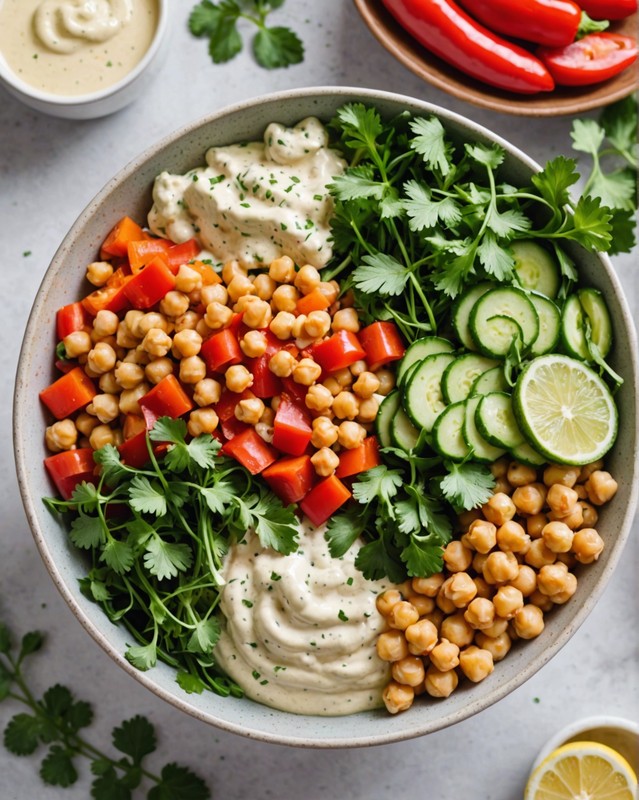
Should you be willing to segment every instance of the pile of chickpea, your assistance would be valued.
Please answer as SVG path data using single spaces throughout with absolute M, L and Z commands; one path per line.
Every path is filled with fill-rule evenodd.
M 323 282 L 317 269 L 309 264 L 299 268 L 285 255 L 273 261 L 267 270 L 251 274 L 235 260 L 223 265 L 221 282 L 203 283 L 202 274 L 185 263 L 179 269 L 174 290 L 169 291 L 154 310 L 129 310 L 120 315 L 108 310 L 99 310 L 90 329 L 77 331 L 63 338 L 67 358 L 75 360 L 98 382 L 100 393 L 74 418 L 60 420 L 46 428 L 46 446 L 54 453 L 79 447 L 100 448 L 107 444 L 118 445 L 146 428 L 138 401 L 158 382 L 173 372 L 197 405 L 186 420 L 190 435 L 215 432 L 219 422 L 215 407 L 225 388 L 239 394 L 252 387 L 254 378 L 247 367 L 238 363 L 212 378 L 199 352 L 205 339 L 229 326 L 236 313 L 243 312 L 242 323 L 249 329 L 238 342 L 247 359 L 262 356 L 267 349 L 266 328 L 282 342 L 295 343 L 299 356 L 283 348 L 270 357 L 268 367 L 276 376 L 291 379 L 307 389 L 305 403 L 312 418 L 312 462 L 318 476 L 331 476 L 339 463 L 338 450 L 357 448 L 372 429 L 381 398 L 394 387 L 394 374 L 388 369 L 369 370 L 363 359 L 322 379 L 322 369 L 304 349 L 340 330 L 356 333 L 361 325 L 350 295 L 340 296 L 337 281 Z M 252 426 L 264 441 L 272 441 L 274 419 L 280 397 L 265 401 L 255 396 L 239 400 L 234 412 L 237 419 Z M 328 309 L 299 314 L 295 309 L 300 298 L 318 289 L 329 301 Z M 104 287 L 114 271 L 108 260 L 89 264 L 86 277 L 96 287 Z
M 417 695 L 424 694 L 437 698 L 447 698 L 464 678 L 476 684 L 493 672 L 494 664 L 506 656 L 515 640 L 536 638 L 544 629 L 544 614 L 573 597 L 577 587 L 576 567 L 596 561 L 605 545 L 597 530 L 598 508 L 614 496 L 618 485 L 601 461 L 582 467 L 549 465 L 539 473 L 534 468 L 502 459 L 491 465 L 496 481 L 494 494 L 482 508 L 460 515 L 461 536 L 447 544 L 443 552 L 444 570 L 427 578 L 415 578 L 378 596 L 376 606 L 388 624 L 377 640 L 378 657 L 391 664 L 391 680 L 383 692 L 383 702 L 391 715 L 409 709 Z

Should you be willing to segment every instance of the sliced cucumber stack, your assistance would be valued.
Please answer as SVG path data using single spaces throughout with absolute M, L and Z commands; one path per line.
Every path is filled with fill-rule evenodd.
M 469 322 L 471 311 L 478 299 L 492 288 L 494 285 L 487 282 L 483 282 L 465 291 L 455 303 L 452 312 L 452 321 L 453 327 L 461 343 L 469 350 L 475 350 L 476 346 L 470 331 Z
M 556 298 L 561 284 L 561 274 L 559 266 L 556 260 L 543 246 L 532 240 L 520 240 L 512 243 L 511 247 L 515 261 L 514 268 L 517 280 L 523 289 L 540 293 L 551 299 Z
M 565 302 L 562 312 L 560 336 L 563 349 L 571 356 L 586 361 L 591 361 L 586 332 L 589 328 L 591 341 L 597 348 L 604 359 L 612 347 L 612 324 L 606 304 L 600 292 L 595 289 L 587 288 L 570 295 Z
M 448 365 L 444 371 L 441 384 L 443 397 L 448 404 L 466 399 L 471 393 L 472 388 L 478 377 L 497 365 L 498 361 L 476 353 L 466 353 L 457 357 Z
M 388 394 L 380 403 L 375 420 L 375 431 L 381 448 L 390 447 L 394 444 L 391 437 L 391 428 L 393 420 L 398 410 L 401 406 L 401 393 L 396 389 Z
M 440 353 L 453 352 L 456 348 L 450 340 L 437 336 L 430 336 L 415 340 L 407 349 L 397 368 L 396 379 L 397 385 L 400 386 L 404 383 L 404 379 L 408 377 L 412 369 L 427 356 Z
M 466 410 L 463 428 L 463 435 L 466 443 L 472 451 L 472 457 L 474 460 L 486 463 L 492 463 L 505 454 L 506 448 L 489 443 L 481 434 L 476 423 L 476 416 L 477 408 L 484 398 L 480 394 L 466 399 Z
M 472 338 L 478 350 L 488 357 L 506 357 L 519 328 L 523 347 L 529 347 L 536 340 L 539 333 L 539 318 L 534 305 L 523 290 L 512 287 L 502 287 L 486 292 L 477 300 L 470 311 L 469 326 Z
M 476 411 L 475 418 L 478 430 L 483 437 L 494 446 L 502 447 L 506 450 L 511 450 L 524 442 L 524 437 L 519 428 L 513 412 L 511 395 L 504 392 L 494 392 L 481 397 Z
M 464 400 L 447 406 L 437 418 L 432 429 L 434 446 L 438 452 L 446 458 L 456 461 L 462 461 L 470 455 L 470 449 L 464 437 L 464 427 L 466 415 L 466 404 Z
M 447 366 L 455 360 L 455 356 L 450 353 L 441 353 L 427 356 L 412 373 L 403 391 L 404 396 L 403 401 L 405 410 L 413 423 L 417 428 L 430 432 L 436 420 L 446 406 L 443 396 L 441 386 L 442 375 Z

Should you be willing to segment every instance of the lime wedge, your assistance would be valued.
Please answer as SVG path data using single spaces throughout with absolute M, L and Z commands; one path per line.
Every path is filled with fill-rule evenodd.
M 600 459 L 612 446 L 616 438 L 618 425 L 618 412 L 610 391 L 599 375 L 581 361 L 563 355 L 549 354 L 534 359 L 520 374 L 513 393 L 513 406 L 516 418 L 524 437 L 533 448 L 553 462 L 574 465 L 584 465 Z

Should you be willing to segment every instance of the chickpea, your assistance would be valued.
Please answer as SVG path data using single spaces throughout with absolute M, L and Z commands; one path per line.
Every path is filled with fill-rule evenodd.
M 548 549 L 555 553 L 565 553 L 571 550 L 573 538 L 574 534 L 570 527 L 563 522 L 559 521 L 551 521 L 545 525 L 542 531 L 542 537 L 544 542 Z
M 320 274 L 316 268 L 308 264 L 301 267 L 294 279 L 294 285 L 302 295 L 306 295 L 318 287 L 321 281 Z
M 202 289 L 200 299 L 202 304 L 207 307 L 211 302 L 216 302 L 224 306 L 228 306 L 229 300 L 228 291 L 224 285 L 220 283 L 203 286 Z
M 520 591 L 524 598 L 528 596 L 536 589 L 536 572 L 532 567 L 526 564 L 520 564 L 518 568 L 518 573 L 516 577 L 507 584 Z
M 561 521 L 567 525 L 570 529 L 575 530 L 581 527 L 583 523 L 583 511 L 580 502 L 577 502 L 569 511 L 566 515 L 559 515 L 552 511 L 547 514 L 550 521 Z
M 381 369 L 374 372 L 380 383 L 376 393 L 385 396 L 389 394 L 395 386 L 395 375 L 390 369 Z
M 248 358 L 256 358 L 262 356 L 266 352 L 267 346 L 266 337 L 260 331 L 254 330 L 249 331 L 240 339 L 239 344 L 242 351 Z
M 85 411 L 79 413 L 75 420 L 75 425 L 79 433 L 86 437 L 88 437 L 91 432 L 99 423 L 96 417 L 90 415 Z
M 503 456 L 494 462 L 490 466 L 490 471 L 494 478 L 499 478 L 506 477 L 509 465 L 509 461 L 507 456 Z
M 113 373 L 116 383 L 123 389 L 131 389 L 138 385 L 143 380 L 145 375 L 144 368 L 138 364 L 124 361 L 120 361 L 116 366 Z
M 225 377 L 226 386 L 231 392 L 240 393 L 252 386 L 254 378 L 245 366 L 241 365 L 233 365 L 226 370 Z
M 380 614 L 385 617 L 388 616 L 394 605 L 403 600 L 402 593 L 396 589 L 388 589 L 378 595 L 376 599 L 376 607 Z
M 338 427 L 331 422 L 327 417 L 318 417 L 312 421 L 312 430 L 311 443 L 315 448 L 319 449 L 323 447 L 330 447 L 338 441 L 339 431 Z
M 579 467 L 554 464 L 550 464 L 545 469 L 543 475 L 543 481 L 546 486 L 550 487 L 557 483 L 569 488 L 573 488 L 578 480 L 581 470 Z
M 213 301 L 206 306 L 206 311 L 204 316 L 204 320 L 207 326 L 213 330 L 217 330 L 225 328 L 229 325 L 233 316 L 233 311 L 227 306 L 215 301 Z
M 119 321 L 117 314 L 106 309 L 101 309 L 98 312 L 93 321 L 93 333 L 98 339 L 114 335 L 118 329 Z
M 379 408 L 379 401 L 374 397 L 370 397 L 361 400 L 359 404 L 359 412 L 357 418 L 357 420 L 363 424 L 371 423 L 376 419 Z
M 292 259 L 288 256 L 283 256 L 271 262 L 268 273 L 272 280 L 278 283 L 283 284 L 292 283 L 295 278 L 295 265 Z
M 91 402 L 86 409 L 87 413 L 94 415 L 103 423 L 109 423 L 116 419 L 120 413 L 118 396 L 114 394 L 98 394 L 93 397 Z
M 604 464 L 603 458 L 598 460 L 587 465 L 582 466 L 578 478 L 578 482 L 585 483 L 593 472 L 599 470 L 603 470 Z
M 317 474 L 323 477 L 326 477 L 334 473 L 340 462 L 339 457 L 333 450 L 328 447 L 323 447 L 311 456 L 311 462 Z
M 122 390 L 116 379 L 114 369 L 101 375 L 98 382 L 100 390 L 104 393 L 109 394 L 117 394 Z
M 189 298 L 187 294 L 176 290 L 170 290 L 162 299 L 159 306 L 160 312 L 166 316 L 173 318 L 179 317 L 187 312 L 190 304 Z
M 123 320 L 119 323 L 116 335 L 116 343 L 118 347 L 129 348 L 137 347 L 138 339 L 132 335 L 125 321 Z
M 524 604 L 524 597 L 522 591 L 511 584 L 499 587 L 492 600 L 496 614 L 501 618 L 506 619 L 511 619 L 514 615 Z
M 271 300 L 274 310 L 281 312 L 294 313 L 297 307 L 297 303 L 300 298 L 299 292 L 292 285 L 280 285 L 275 289 Z
M 532 515 L 539 514 L 543 509 L 546 497 L 546 490 L 544 484 L 534 483 L 517 487 L 512 494 L 512 500 L 519 514 Z
M 513 494 L 513 488 L 505 477 L 501 477 L 496 479 L 495 484 L 493 488 L 493 492 L 509 496 Z
M 112 346 L 103 342 L 96 343 L 87 356 L 87 367 L 96 375 L 100 375 L 113 369 L 117 359 L 116 353 Z
M 188 294 L 191 292 L 199 290 L 202 288 L 202 278 L 200 273 L 190 267 L 186 264 L 181 264 L 176 275 L 175 289 L 181 293 Z
M 472 642 L 474 634 L 474 630 L 465 619 L 463 612 L 459 611 L 446 617 L 442 622 L 440 630 L 440 636 L 447 639 L 461 648 L 468 645 Z
M 256 295 L 262 300 L 271 300 L 273 293 L 277 287 L 277 284 L 269 274 L 265 273 L 260 273 L 253 279 Z
M 222 268 L 222 279 L 227 285 L 237 276 L 241 276 L 246 277 L 247 271 L 237 260 L 233 259 L 225 262 Z
M 173 339 L 173 346 L 176 356 L 180 358 L 196 356 L 200 351 L 202 344 L 202 336 L 196 331 L 187 329 L 182 331 L 175 333 Z
M 586 480 L 585 485 L 590 503 L 596 506 L 603 505 L 613 497 L 617 491 L 618 485 L 610 473 L 602 470 L 594 470 Z
M 483 553 L 476 552 L 473 557 L 472 563 L 472 567 L 475 572 L 483 577 L 483 571 L 488 555 Z
M 332 320 L 332 329 L 336 332 L 342 330 L 348 331 L 356 334 L 360 329 L 360 324 L 357 312 L 354 308 L 342 308 L 335 313 Z
M 111 277 L 112 277 L 114 270 L 113 266 L 107 261 L 97 261 L 89 264 L 86 271 L 86 279 L 93 285 L 99 287 L 104 286 Z
M 283 340 L 289 339 L 292 334 L 292 329 L 295 322 L 295 317 L 291 312 L 285 311 L 279 311 L 268 326 L 271 331 L 278 339 Z
M 187 428 L 190 435 L 194 437 L 205 433 L 210 434 L 214 432 L 218 425 L 219 421 L 217 413 L 211 408 L 198 408 L 190 412 Z
M 412 578 L 411 583 L 411 588 L 415 593 L 422 594 L 428 597 L 435 597 L 444 581 L 444 575 L 441 573 L 434 573 L 428 577 Z
M 455 669 L 459 664 L 459 655 L 460 649 L 457 645 L 452 643 L 447 638 L 442 638 L 430 651 L 430 660 L 432 665 L 441 672 L 444 672 Z
M 479 630 L 493 626 L 495 615 L 495 606 L 491 600 L 484 598 L 475 598 L 469 604 L 464 613 L 464 618 L 469 625 L 474 629 Z
M 63 419 L 55 422 L 46 428 L 45 435 L 45 442 L 48 449 L 54 453 L 69 450 L 75 447 L 78 437 L 78 431 L 74 422 L 70 419 Z
M 401 630 L 396 629 L 383 632 L 377 637 L 376 644 L 376 649 L 378 657 L 383 661 L 392 662 L 398 661 L 409 655 L 408 646 L 405 636 Z
M 460 652 L 460 667 L 465 676 L 474 683 L 480 682 L 493 672 L 494 668 L 493 657 L 491 651 L 480 648 L 474 645 L 471 645 Z
M 589 503 L 580 501 L 579 504 L 582 511 L 582 526 L 591 528 L 596 526 L 599 516 L 595 507 Z
M 393 715 L 407 710 L 410 708 L 414 700 L 415 692 L 412 686 L 392 681 L 383 689 L 382 698 L 385 706 L 388 712 Z
M 273 319 L 272 311 L 269 303 L 256 297 L 250 297 L 245 305 L 242 321 L 250 328 L 257 329 L 262 329 L 268 327 Z
M 580 501 L 585 501 L 588 497 L 586 488 L 584 484 L 577 484 L 573 487 L 576 492 Z
M 181 359 L 179 366 L 179 378 L 182 383 L 189 384 L 196 384 L 205 378 L 207 370 L 206 363 L 198 355 L 194 355 Z
M 166 376 L 173 373 L 174 365 L 170 358 L 164 357 L 153 360 L 145 366 L 145 376 L 150 383 L 157 384 Z
M 256 289 L 252 281 L 242 272 L 237 272 L 230 281 L 226 281 L 228 296 L 232 302 L 237 302 L 242 297 L 248 295 L 253 295 L 256 293 Z
M 432 697 L 445 698 L 449 696 L 454 691 L 458 684 L 459 679 L 456 671 L 452 669 L 444 672 L 439 671 L 431 665 L 426 672 L 425 683 L 426 692 Z
M 340 445 L 346 449 L 354 449 L 362 444 L 367 435 L 367 430 L 357 423 L 350 421 L 343 421 L 338 427 L 338 441 Z
M 288 377 L 292 374 L 297 362 L 294 356 L 286 350 L 279 350 L 269 360 L 268 365 L 270 370 L 278 377 Z
M 533 539 L 539 538 L 542 534 L 543 528 L 548 522 L 548 516 L 542 512 L 528 517 L 526 521 L 526 527 L 528 535 Z
M 509 464 L 505 477 L 512 487 L 521 487 L 535 482 L 537 477 L 536 470 L 532 467 L 514 461 Z
M 604 542 L 596 530 L 592 528 L 583 528 L 574 534 L 572 545 L 572 550 L 577 560 L 583 564 L 588 564 L 597 560 L 604 548 Z
M 89 436 L 90 447 L 95 450 L 99 450 L 100 449 L 108 444 L 115 444 L 116 440 L 116 431 L 107 424 L 98 424 L 91 432 Z
M 146 316 L 143 311 L 136 309 L 131 309 L 125 313 L 124 321 L 131 335 L 137 339 L 142 339 L 144 334 L 139 330 L 139 326 L 143 318 Z
M 526 553 L 530 547 L 531 541 L 530 537 L 526 532 L 522 525 L 514 520 L 509 520 L 499 527 L 496 534 L 497 544 L 501 550 L 516 553 Z
M 322 385 L 331 392 L 332 396 L 337 396 L 342 390 L 342 388 L 338 382 L 334 378 L 329 376 L 326 380 L 323 381 Z
M 343 419 L 354 420 L 357 416 L 359 412 L 359 407 L 360 403 L 357 397 L 352 392 L 344 391 L 340 391 L 334 398 L 332 410 L 338 418 Z
M 446 615 L 454 614 L 457 609 L 452 599 L 445 593 L 446 581 L 445 581 L 435 599 L 436 604 L 438 609 L 442 611 Z
M 330 282 L 321 281 L 317 288 L 326 298 L 330 304 L 335 303 L 338 297 L 340 287 L 336 281 L 328 281 Z
M 141 415 L 141 410 L 139 404 L 139 400 L 151 389 L 146 382 L 142 382 L 132 389 L 122 391 L 119 397 L 119 404 L 120 412 L 124 414 L 132 414 Z
M 568 572 L 567 566 L 560 562 L 549 565 L 545 565 L 538 571 L 537 582 L 538 589 L 543 595 L 551 596 L 563 590 Z
M 487 555 L 482 573 L 485 580 L 490 584 L 497 584 L 510 582 L 518 576 L 519 566 L 516 556 L 512 552 L 494 551 Z
M 573 596 L 576 591 L 578 582 L 576 576 L 570 572 L 566 573 L 564 585 L 562 590 L 552 595 L 550 599 L 552 600 L 553 604 L 562 604 L 568 601 Z
M 314 310 L 309 313 L 304 323 L 303 328 L 304 334 L 309 338 L 313 340 L 321 338 L 327 334 L 331 327 L 331 317 L 326 311 L 318 310 Z
M 513 502 L 509 496 L 502 492 L 495 492 L 487 503 L 482 506 L 482 511 L 486 519 L 498 526 L 502 525 L 513 518 L 516 512 L 516 508 Z
M 475 576 L 473 579 L 476 589 L 476 597 L 482 597 L 488 599 L 492 598 L 495 592 L 494 587 L 490 585 L 480 576 Z
M 174 331 L 177 332 L 187 329 L 196 330 L 198 326 L 203 319 L 203 316 L 193 310 L 189 310 L 177 318 L 174 323 Z
M 548 490 L 546 501 L 551 510 L 560 516 L 566 516 L 573 509 L 579 498 L 575 490 L 561 484 L 553 484 Z
M 416 687 L 423 683 L 425 679 L 425 671 L 422 659 L 414 655 L 410 655 L 402 659 L 393 663 L 391 669 L 391 673 L 393 680 L 400 684 Z
M 144 350 L 151 355 L 157 357 L 162 357 L 168 354 L 172 347 L 172 340 L 169 335 L 159 328 L 152 328 L 145 335 L 141 345 Z
M 509 621 L 500 617 L 495 617 L 494 623 L 490 626 L 483 629 L 482 634 L 490 638 L 496 638 L 500 636 L 508 630 Z
M 387 618 L 388 623 L 391 628 L 404 631 L 408 627 L 416 623 L 419 618 L 419 614 L 413 605 L 407 601 L 403 600 L 393 606 Z
M 380 383 L 379 378 L 373 373 L 369 371 L 364 371 L 359 374 L 357 379 L 353 384 L 352 388 L 353 392 L 361 398 L 370 398 L 378 390 Z
M 444 581 L 440 590 L 444 596 L 451 601 L 456 608 L 465 608 L 475 597 L 477 592 L 477 588 L 472 578 L 465 572 L 456 572 Z
M 554 604 L 552 598 L 536 589 L 530 596 L 528 599 L 531 605 L 539 608 L 542 612 L 546 613 L 552 609 Z
M 93 345 L 90 335 L 85 331 L 79 330 L 68 335 L 62 339 L 67 358 L 73 359 L 79 356 L 88 354 L 91 350 Z
M 303 358 L 294 366 L 292 374 L 293 380 L 297 383 L 304 386 L 311 386 L 320 376 L 322 372 L 322 368 L 311 358 Z
M 543 611 L 535 605 L 527 604 L 516 612 L 513 618 L 512 623 L 515 631 L 518 637 L 524 639 L 532 639 L 539 635 L 543 630 L 544 626 Z
M 265 406 L 262 400 L 258 398 L 247 398 L 239 401 L 234 410 L 234 416 L 240 421 L 250 425 L 255 425 L 259 422 L 264 410 Z
M 458 514 L 458 519 L 461 529 L 466 531 L 469 529 L 473 522 L 482 518 L 480 509 L 476 508 L 465 510 Z M 466 546 L 470 546 L 470 545 L 465 542 Z
M 524 558 L 526 564 L 537 569 L 547 564 L 552 564 L 556 559 L 556 554 L 548 548 L 542 537 L 532 541 L 529 549 Z
M 485 554 L 489 552 L 496 544 L 496 534 L 497 530 L 496 525 L 483 519 L 478 519 L 471 523 L 467 533 L 465 535 L 465 542 L 466 546 L 475 550 L 480 553 Z
M 427 614 L 431 613 L 435 608 L 435 603 L 433 599 L 420 594 L 413 594 L 409 593 L 406 598 L 417 610 L 420 616 L 420 618 Z
M 273 439 L 274 430 L 272 425 L 261 421 L 255 425 L 255 431 L 260 437 L 264 441 L 268 443 L 272 443 Z
M 322 411 L 330 409 L 333 401 L 333 397 L 329 390 L 324 386 L 320 384 L 315 384 L 310 386 L 305 398 L 305 404 L 308 409 L 315 411 Z

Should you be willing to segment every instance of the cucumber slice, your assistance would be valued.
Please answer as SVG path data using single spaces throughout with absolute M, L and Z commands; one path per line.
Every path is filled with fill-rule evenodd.
M 495 360 L 476 353 L 466 353 L 459 356 L 445 368 L 442 378 L 442 393 L 446 403 L 454 403 L 465 399 L 470 395 L 473 384 L 479 376 L 498 364 Z
M 484 395 L 493 392 L 507 392 L 511 388 L 506 380 L 502 366 L 500 365 L 488 370 L 482 374 L 478 376 L 471 388 L 471 395 Z
M 403 405 L 410 419 L 417 428 L 431 431 L 436 420 L 445 407 L 441 386 L 441 381 L 444 370 L 456 357 L 451 353 L 440 353 L 426 357 L 412 374 L 404 389 Z
M 612 333 L 612 325 L 609 312 L 601 291 L 591 288 L 585 288 L 578 291 L 579 300 L 590 324 L 592 341 L 598 348 L 604 358 L 609 352 L 612 345 L 613 334 Z
M 535 307 L 522 290 L 506 286 L 490 290 L 480 297 L 471 310 L 469 324 L 472 337 L 478 349 L 486 355 L 496 357 L 506 355 L 512 341 L 512 326 L 505 325 L 502 318 L 506 317 L 516 323 L 521 329 L 523 346 L 530 346 L 539 334 L 539 320 Z
M 398 409 L 401 408 L 401 396 L 399 391 L 395 389 L 388 394 L 382 401 L 379 406 L 375 420 L 375 431 L 381 448 L 393 446 L 393 442 L 391 436 L 391 426 Z
M 530 355 L 534 357 L 546 353 L 551 352 L 555 349 L 559 339 L 561 323 L 561 315 L 559 310 L 555 303 L 547 297 L 543 295 L 532 292 L 528 296 L 535 307 L 539 320 L 539 334 L 531 346 Z
M 403 408 L 399 405 L 391 423 L 391 439 L 394 446 L 407 452 L 414 450 L 419 439 L 420 432 L 413 424 Z
M 586 361 L 591 361 L 585 333 L 586 325 L 590 328 L 591 341 L 598 347 L 603 358 L 607 355 L 612 345 L 612 325 L 609 313 L 601 292 L 595 289 L 586 288 L 580 290 L 566 299 L 562 310 L 560 336 L 563 348 L 571 356 Z
M 496 446 L 488 442 L 480 433 L 477 427 L 475 419 L 477 408 L 483 398 L 479 395 L 470 397 L 466 401 L 466 410 L 463 428 L 463 433 L 464 439 L 469 448 L 473 450 L 472 457 L 474 460 L 486 463 L 492 463 L 506 453 L 506 448 Z
M 562 347 L 570 356 L 584 360 L 589 360 L 589 355 L 584 332 L 585 315 L 577 294 L 573 294 L 567 298 L 562 309 L 560 335 Z
M 515 461 L 528 466 L 539 467 L 547 463 L 547 459 L 532 448 L 527 442 L 523 442 L 510 450 L 510 454 Z
M 455 347 L 450 341 L 442 337 L 434 336 L 429 336 L 414 341 L 407 349 L 403 357 L 400 361 L 397 367 L 396 378 L 397 385 L 401 386 L 404 378 L 410 368 L 414 366 L 428 356 L 434 354 L 454 351 Z
M 466 412 L 466 401 L 462 401 L 447 406 L 438 417 L 432 430 L 433 436 L 433 445 L 440 454 L 455 461 L 462 461 L 470 455 L 470 450 L 464 438 L 463 431 Z
M 525 289 L 538 292 L 553 300 L 557 296 L 561 282 L 560 269 L 554 257 L 540 244 L 531 240 L 514 241 L 511 246 L 515 261 L 514 268 L 518 282 Z
M 471 334 L 469 326 L 470 313 L 477 300 L 488 291 L 493 288 L 493 284 L 484 282 L 470 288 L 460 296 L 453 306 L 452 315 L 452 324 L 457 335 L 462 344 L 469 350 L 476 350 L 476 346 Z
M 495 392 L 481 397 L 476 412 L 475 419 L 479 433 L 490 443 L 496 446 L 511 450 L 525 441 L 524 436 L 520 430 L 514 414 L 511 395 L 504 392 Z

